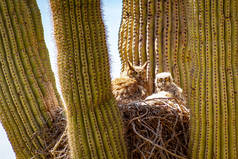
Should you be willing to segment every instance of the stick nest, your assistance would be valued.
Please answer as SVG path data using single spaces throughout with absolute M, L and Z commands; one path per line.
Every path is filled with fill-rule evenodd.
M 148 159 L 168 159 L 187 158 L 188 153 L 189 131 L 189 117 L 190 119 L 189 111 L 183 104 L 174 99 L 168 99 L 163 98 L 159 99 L 152 99 L 148 101 L 140 101 L 124 104 L 119 105 L 119 108 L 122 114 L 125 130 L 125 135 L 127 143 L 128 151 L 128 158 L 135 159 L 139 158 Z
M 50 151 L 51 155 L 52 158 L 57 159 L 70 159 L 70 151 L 68 143 L 67 130 L 66 122 L 66 118 L 61 118 L 64 116 L 60 115 L 59 115 L 55 123 L 58 125 L 56 127 L 61 129 L 61 134 L 57 136 L 57 140 L 54 141 L 56 141 Z M 64 112 L 59 113 L 61 114 Z
M 190 119 L 189 111 L 184 105 L 183 103 L 179 103 L 176 99 L 171 98 L 164 99 L 166 98 L 157 98 L 148 100 L 132 102 L 125 104 L 119 104 L 119 109 L 121 113 L 124 125 L 126 142 L 127 142 L 128 152 L 128 158 L 133 159 L 170 159 L 187 158 L 188 153 L 189 131 L 189 117 Z M 44 133 L 41 133 L 48 139 L 45 141 L 50 141 L 45 145 L 48 145 L 46 150 L 44 152 L 50 153 L 48 158 L 61 159 L 68 159 L 70 158 L 68 141 L 67 136 L 66 120 L 63 114 L 63 110 L 59 110 L 53 123 L 53 129 L 45 129 Z
M 69 159 L 69 150 L 66 125 L 66 120 L 65 116 L 64 109 L 60 107 L 56 107 L 58 108 L 54 111 L 54 116 L 52 116 L 52 120 L 51 118 L 52 123 L 51 127 L 48 127 L 47 125 L 40 131 L 34 134 L 33 138 L 35 138 L 38 136 L 40 136 L 43 140 L 45 142 L 44 145 L 45 146 L 44 149 L 40 150 L 37 151 L 39 152 L 34 152 L 35 154 L 35 156 L 31 158 L 38 158 L 41 156 L 45 156 L 46 158 L 53 159 Z

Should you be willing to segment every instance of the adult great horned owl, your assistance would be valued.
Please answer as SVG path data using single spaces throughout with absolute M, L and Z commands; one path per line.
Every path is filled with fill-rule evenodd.
M 123 104 L 138 100 L 144 99 L 148 94 L 148 85 L 146 77 L 146 74 L 147 62 L 142 66 L 134 66 L 129 62 L 128 61 L 127 66 L 123 72 L 121 73 L 120 77 L 113 80 L 112 81 L 112 92 L 114 96 L 119 104 Z
M 166 91 L 173 95 L 176 98 L 183 101 L 185 100 L 183 95 L 182 92 L 183 90 L 174 83 L 173 80 L 171 73 L 167 72 L 164 72 L 156 74 L 155 83 L 156 92 Z

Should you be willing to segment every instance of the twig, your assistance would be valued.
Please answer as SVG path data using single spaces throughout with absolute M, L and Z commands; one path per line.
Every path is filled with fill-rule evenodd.
M 171 155 L 180 159 L 188 159 L 182 156 L 180 156 L 170 151 L 169 151 L 165 148 L 155 143 L 152 143 L 154 142 L 146 138 L 137 132 L 135 128 L 135 124 L 133 123 L 132 122 L 133 129 L 136 134 L 144 140 L 150 143 L 160 149 L 170 154 Z

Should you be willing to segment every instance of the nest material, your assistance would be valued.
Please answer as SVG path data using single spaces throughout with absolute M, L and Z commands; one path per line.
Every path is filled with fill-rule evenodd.
M 160 99 L 156 98 L 158 99 L 153 99 L 128 103 L 119 105 L 123 120 L 125 129 L 125 134 L 128 150 L 128 158 L 133 159 L 168 159 L 187 158 L 188 153 L 189 131 L 189 118 L 190 118 L 188 109 L 181 103 L 180 103 L 175 99 L 171 98 L 166 99 L 164 98 Z M 62 114 L 63 112 L 59 110 L 57 117 L 54 121 L 53 126 L 55 127 L 54 132 L 52 132 L 46 129 L 44 134 L 47 134 L 48 141 L 47 145 L 48 149 L 44 151 L 49 153 L 49 158 L 60 159 L 68 159 L 70 158 L 68 141 L 67 137 L 66 120 Z
M 70 151 L 68 143 L 67 130 L 67 128 L 62 135 L 60 137 L 55 145 L 51 151 L 51 153 L 54 159 L 70 159 L 70 153 L 69 153 Z
M 54 110 L 54 116 L 52 116 L 52 123 L 51 127 L 50 127 L 46 125 L 42 130 L 38 132 L 33 135 L 32 139 L 37 138 L 37 136 L 39 136 L 43 139 L 45 147 L 41 150 L 38 150 L 37 152 L 33 152 L 35 153 L 35 156 L 31 158 L 37 158 L 43 155 L 50 159 L 50 158 L 59 159 L 68 159 L 69 157 L 69 153 L 68 142 L 66 134 L 66 119 L 65 117 L 63 108 L 59 107 L 58 106 L 56 110 Z
M 125 128 L 125 135 L 127 143 L 129 155 L 128 158 L 135 159 L 141 159 L 139 158 L 148 159 L 168 159 L 187 158 L 188 153 L 189 131 L 189 118 L 190 118 L 188 109 L 180 103 L 174 99 L 166 99 L 151 99 L 148 101 L 141 101 L 120 105 L 119 106 L 122 116 Z
M 56 130 L 57 128 L 58 130 L 61 133 L 56 136 L 55 134 L 55 138 L 51 144 L 52 145 L 50 151 L 50 158 L 59 159 L 70 159 L 70 151 L 68 143 L 67 131 L 66 124 L 66 119 L 64 115 L 63 116 L 64 112 L 62 109 L 60 113 L 59 111 L 58 114 L 54 123 L 55 126 L 54 126 Z M 55 131 L 54 129 L 54 133 Z

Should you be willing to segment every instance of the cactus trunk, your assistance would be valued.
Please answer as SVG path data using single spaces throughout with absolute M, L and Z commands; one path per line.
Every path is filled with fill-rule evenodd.
M 124 70 L 127 61 L 131 61 L 136 65 L 143 65 L 144 61 L 149 61 L 148 78 L 150 85 L 150 93 L 153 89 L 153 80 L 156 73 L 163 72 L 171 72 L 177 84 L 184 88 L 184 92 L 188 92 L 188 66 L 190 62 L 187 50 L 187 28 L 185 4 L 183 0 L 167 0 L 163 1 L 153 0 L 123 0 L 123 5 L 122 18 L 119 35 L 119 51 Z
M 123 66 L 129 60 L 136 64 L 143 64 L 144 61 L 149 60 L 151 64 L 149 70 L 155 73 L 165 71 L 172 72 L 176 82 L 187 92 L 189 92 L 189 103 L 191 110 L 191 131 L 190 142 L 191 158 L 238 158 L 237 149 L 238 139 L 237 135 L 238 109 L 238 36 L 238 1 L 222 0 L 206 0 L 202 1 L 196 0 L 167 0 L 163 1 L 143 0 L 123 0 L 123 15 L 120 30 L 119 49 Z M 149 79 L 153 79 L 153 74 L 149 73 Z M 138 9 L 139 7 L 139 23 L 138 20 Z M 151 50 L 155 51 L 151 56 Z M 134 22 L 132 26 L 130 20 Z M 130 58 L 138 56 L 138 58 Z M 136 40 L 139 36 L 139 40 Z
M 35 0 L 1 0 L 0 3 L 0 119 L 16 154 L 16 158 L 47 158 L 48 154 L 46 144 L 44 130 L 52 128 L 52 121 L 54 118 L 56 112 L 61 105 L 60 99 L 56 89 L 53 72 L 51 70 L 48 52 L 43 37 L 43 29 L 42 27 L 40 13 Z
M 193 76 L 193 86 L 194 92 L 193 97 L 194 103 L 190 105 L 192 117 L 191 126 L 191 140 L 190 144 L 191 154 L 191 158 L 238 158 L 237 150 L 238 150 L 237 126 L 238 120 L 238 87 L 238 30 L 238 1 L 220 0 L 192 1 L 188 0 L 189 5 L 188 9 L 191 14 L 188 19 L 192 19 L 189 22 L 189 31 L 192 41 L 190 47 L 193 51 L 195 56 L 194 62 L 195 64 Z
M 104 25 L 102 19 L 100 7 L 100 0 L 69 0 L 52 0 L 50 1 L 53 14 L 56 41 L 58 49 L 58 62 L 60 82 L 61 84 L 63 96 L 67 107 L 68 135 L 71 154 L 71 158 L 111 158 L 116 159 L 127 158 L 127 152 L 123 136 L 120 114 L 111 92 L 111 83 L 109 66 L 109 62 Z

